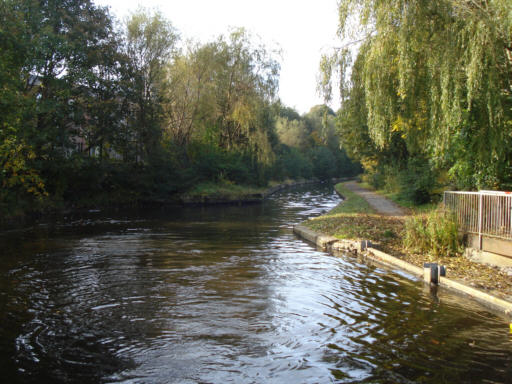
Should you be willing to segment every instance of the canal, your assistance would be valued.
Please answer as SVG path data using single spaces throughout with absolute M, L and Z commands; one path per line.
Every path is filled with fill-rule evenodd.
M 396 383 L 510 383 L 512 379 L 512 341 L 506 321 L 474 303 L 445 292 L 436 297 L 414 277 L 363 263 L 351 256 L 332 256 L 293 236 L 292 225 L 330 209 L 339 202 L 331 186 L 321 184 L 282 191 L 261 205 L 194 207 L 119 213 L 97 212 L 0 234 L 0 375 L 5 383 Z

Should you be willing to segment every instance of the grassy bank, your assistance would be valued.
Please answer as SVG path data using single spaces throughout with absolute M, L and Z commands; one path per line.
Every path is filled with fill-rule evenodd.
M 253 186 L 236 184 L 229 182 L 221 182 L 217 183 L 207 182 L 198 184 L 180 196 L 181 201 L 193 203 L 216 202 L 231 202 L 245 201 L 249 202 L 261 200 L 270 191 L 281 186 L 290 186 L 302 182 L 306 182 L 305 179 L 294 180 L 290 179 L 280 181 L 270 181 L 267 187 L 257 187 Z
M 443 237 L 453 233 L 454 229 L 449 227 L 449 222 L 441 215 L 440 211 L 433 207 L 426 211 L 424 206 L 420 212 L 412 213 L 408 216 L 404 217 L 382 216 L 374 212 L 365 199 L 349 190 L 342 184 L 338 184 L 335 189 L 346 199 L 336 207 L 326 214 L 306 221 L 304 225 L 320 233 L 341 239 L 364 240 L 371 240 L 378 249 L 420 267 L 426 262 L 437 262 L 447 267 L 449 277 L 463 282 L 469 285 L 486 290 L 505 299 L 512 300 L 512 280 L 501 269 L 471 262 L 461 254 L 462 248 L 458 248 L 458 253 L 438 245 L 444 243 Z M 413 236 L 415 241 L 410 241 Z M 453 240 L 448 239 L 447 243 Z
M 212 199 L 220 199 L 233 200 L 242 199 L 257 195 L 260 195 L 265 192 L 266 188 L 259 188 L 251 186 L 247 186 L 228 183 L 200 183 L 187 192 L 182 195 L 182 199 L 185 201 L 193 200 Z
M 316 231 L 323 233 L 342 239 L 362 240 L 367 239 L 379 240 L 382 245 L 391 244 L 400 235 L 403 228 L 403 222 L 400 218 L 378 215 L 365 199 L 346 188 L 343 184 L 337 184 L 335 187 L 338 193 L 344 197 L 344 200 L 337 206 L 325 215 L 311 219 L 304 224 L 308 227 Z

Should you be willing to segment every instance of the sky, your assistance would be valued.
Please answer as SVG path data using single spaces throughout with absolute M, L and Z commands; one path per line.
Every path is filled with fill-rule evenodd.
M 269 48 L 280 48 L 282 52 L 280 60 L 281 66 L 280 88 L 279 95 L 285 105 L 295 108 L 301 113 L 307 112 L 313 106 L 324 102 L 318 94 L 316 88 L 320 58 L 322 53 L 328 53 L 333 46 L 339 45 L 336 38 L 337 22 L 337 0 L 143 0 L 95 0 L 96 5 L 108 5 L 111 9 L 111 13 L 121 20 L 138 8 L 139 4 L 146 8 L 160 10 L 180 32 L 182 39 L 192 39 L 202 42 L 207 42 L 222 34 L 228 33 L 231 27 L 243 27 L 253 34 L 259 36 Z M 335 111 L 338 107 L 336 98 L 331 106 Z

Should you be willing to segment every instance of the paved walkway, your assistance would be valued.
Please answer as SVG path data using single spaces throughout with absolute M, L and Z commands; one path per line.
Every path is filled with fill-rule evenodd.
M 354 181 L 344 183 L 345 187 L 349 189 L 353 192 L 363 197 L 370 205 L 373 208 L 379 213 L 383 215 L 392 216 L 402 216 L 407 215 L 405 211 L 394 203 L 388 199 L 378 194 L 367 189 L 363 188 Z

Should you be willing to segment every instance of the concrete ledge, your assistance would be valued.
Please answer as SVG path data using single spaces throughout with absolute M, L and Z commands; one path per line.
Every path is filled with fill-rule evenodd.
M 298 234 L 301 237 L 310 242 L 315 244 L 323 249 L 329 249 L 329 246 L 334 243 L 339 241 L 337 238 L 329 236 L 322 235 L 302 225 L 298 225 L 293 228 L 294 233 Z
M 458 282 L 445 277 L 440 277 L 440 286 L 445 287 L 451 290 L 472 298 L 488 308 L 504 313 L 508 318 L 512 320 L 512 303 L 499 298 L 477 289 Z
M 465 252 L 465 256 L 469 259 L 474 262 L 491 265 L 492 266 L 496 266 L 500 268 L 512 268 L 512 258 L 489 252 L 482 250 L 482 251 L 472 248 L 466 248 Z
M 369 259 L 388 266 L 397 267 L 419 277 L 423 275 L 423 269 L 405 261 L 371 247 L 366 250 L 361 250 L 361 242 L 350 240 L 340 240 L 330 236 L 325 236 L 314 231 L 302 225 L 297 225 L 293 227 L 293 232 L 302 238 L 317 245 L 325 250 L 347 251 L 354 254 L 362 253 Z M 439 286 L 473 299 L 489 309 L 493 310 L 505 315 L 510 320 L 512 320 L 512 303 L 494 296 L 485 292 L 445 277 L 441 277 Z
M 405 261 L 385 253 L 379 250 L 372 248 L 371 247 L 368 251 L 369 254 L 373 256 L 373 258 L 380 262 L 383 262 L 390 265 L 398 267 L 408 272 L 417 276 L 423 276 L 423 269 Z
M 508 240 L 490 237 L 484 235 L 482 238 L 482 250 L 494 254 L 501 255 L 505 258 L 512 258 L 512 241 Z M 467 244 L 469 248 L 478 249 L 480 248 L 479 239 L 478 235 L 468 234 L 467 237 Z

